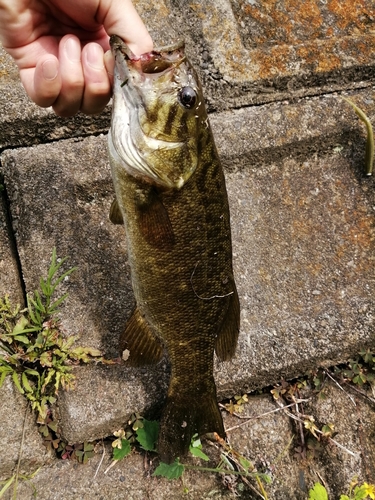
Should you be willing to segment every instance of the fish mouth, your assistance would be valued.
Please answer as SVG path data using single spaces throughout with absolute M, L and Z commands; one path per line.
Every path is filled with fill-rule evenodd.
M 186 60 L 184 52 L 185 44 L 183 40 L 179 40 L 172 44 L 158 48 L 138 56 L 133 53 L 122 39 L 117 35 L 111 35 L 110 40 L 111 51 L 115 58 L 117 67 L 122 66 L 125 60 L 126 65 L 140 73 L 149 75 L 156 74 L 158 75 L 172 69 L 174 69 Z

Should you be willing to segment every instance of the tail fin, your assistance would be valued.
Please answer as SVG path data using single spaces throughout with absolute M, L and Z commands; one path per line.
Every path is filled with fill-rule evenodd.
M 215 385 L 213 385 L 213 389 L 209 394 L 205 393 L 201 393 L 199 398 L 185 397 L 187 393 L 168 397 L 163 413 L 160 429 L 158 445 L 158 452 L 163 462 L 167 463 L 171 463 L 178 457 L 183 457 L 188 452 L 192 437 L 196 433 L 202 435 L 211 432 L 215 432 L 224 438 L 225 434 L 222 418 L 217 402 Z

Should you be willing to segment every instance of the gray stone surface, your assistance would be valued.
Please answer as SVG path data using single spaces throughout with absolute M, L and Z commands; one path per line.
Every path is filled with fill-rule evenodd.
M 1 423 L 0 432 L 0 480 L 4 480 L 11 475 L 19 459 L 19 454 L 21 453 L 20 469 L 20 473 L 28 473 L 35 470 L 51 461 L 52 457 L 47 451 L 43 443 L 42 437 L 35 424 L 35 416 L 31 411 L 22 395 L 15 388 L 9 376 L 0 389 L 0 398 L 1 402 L 0 411 L 0 419 Z M 22 434 L 24 433 L 24 439 L 21 452 Z
M 375 422 L 374 401 L 364 399 L 353 389 L 345 385 L 344 391 L 332 383 L 328 383 L 324 389 L 325 397 L 321 398 L 317 394 L 304 406 L 304 410 L 308 415 L 313 415 L 317 424 L 328 423 L 333 423 L 336 434 L 334 438 L 343 448 L 332 445 L 326 446 L 317 455 L 315 464 L 320 472 L 321 476 L 328 486 L 328 492 L 334 498 L 339 497 L 338 493 L 344 491 L 343 485 L 349 485 L 352 479 L 357 476 L 359 480 L 375 484 L 375 455 L 374 442 Z M 372 398 L 372 394 L 368 392 L 367 397 Z M 350 455 L 347 450 L 351 451 L 354 455 Z
M 151 4 L 143 0 L 137 0 L 135 4 L 151 32 L 156 44 L 165 44 L 182 37 L 186 40 L 188 54 L 201 76 L 210 110 L 222 110 L 230 108 L 347 89 L 369 87 L 374 83 L 375 76 L 374 63 L 374 8 L 372 0 L 336 2 L 323 2 L 312 0 L 302 7 L 292 0 L 277 3 L 249 2 L 241 0 L 200 0 L 187 4 L 178 0 L 160 0 Z M 105 132 L 109 125 L 109 107 L 97 117 L 88 117 L 81 115 L 68 119 L 57 118 L 50 109 L 41 110 L 28 99 L 19 80 L 17 67 L 0 46 L 0 107 L 2 114 L 0 133 L 0 148 L 22 146 Z
M 212 115 L 213 128 L 224 164 L 231 167 L 227 179 L 232 218 L 235 270 L 241 302 L 242 327 L 236 356 L 230 363 L 217 363 L 216 374 L 219 397 L 227 397 L 239 392 L 275 383 L 282 377 L 293 377 L 319 364 L 333 364 L 341 361 L 363 346 L 373 344 L 374 222 L 373 180 L 361 176 L 364 148 L 362 131 L 350 108 L 336 97 L 329 96 L 293 105 L 282 103 Z M 124 229 L 111 225 L 107 215 L 113 195 L 107 159 L 105 136 L 3 152 L 1 159 L 10 200 L 16 238 L 27 291 L 37 288 L 40 276 L 47 269 L 52 247 L 56 245 L 59 256 L 69 255 L 69 265 L 79 268 L 62 287 L 70 293 L 61 313 L 62 323 L 66 333 L 80 335 L 80 343 L 100 348 L 109 356 L 116 357 L 118 338 L 134 305 L 126 259 Z M 60 401 L 61 425 L 65 438 L 72 442 L 100 438 L 135 410 L 143 412 L 152 402 L 143 396 L 142 383 L 123 368 L 96 368 L 81 376 L 86 382 L 78 385 L 75 392 L 64 394 Z M 145 376 L 162 382 L 160 390 L 150 391 L 158 408 L 163 399 L 167 375 L 162 366 L 154 373 L 145 369 Z M 369 115 L 375 110 L 372 94 L 353 96 L 358 103 L 366 101 Z M 122 394 L 121 401 L 113 409 L 117 394 Z M 254 136 L 266 130 L 258 142 Z M 91 413 L 86 412 L 88 407 L 97 408 Z M 88 395 L 87 385 L 95 389 Z M 261 162 L 259 151 L 265 152 Z
M 270 500 L 306 500 L 308 490 L 316 482 L 324 482 L 333 500 L 338 500 L 340 494 L 346 493 L 351 480 L 355 475 L 359 481 L 374 481 L 373 455 L 374 409 L 365 399 L 352 394 L 355 405 L 348 398 L 349 392 L 344 393 L 332 383 L 327 383 L 324 390 L 327 398 L 323 398 L 306 388 L 301 395 L 306 402 L 298 404 L 300 413 L 313 416 L 318 426 L 333 422 L 338 433 L 334 438 L 343 448 L 324 440 L 320 443 L 310 435 L 315 446 L 315 454 L 306 458 L 295 452 L 300 445 L 300 427 L 267 395 L 250 396 L 239 417 L 223 413 L 230 447 L 253 464 L 259 472 L 267 473 L 273 481 L 265 489 Z M 114 500 L 120 498 L 157 500 L 161 499 L 176 500 L 184 497 L 190 500 L 237 498 L 261 498 L 245 485 L 243 490 L 239 489 L 240 480 L 233 476 L 221 476 L 199 471 L 186 471 L 182 482 L 151 477 L 158 463 L 153 454 L 144 455 L 134 452 L 104 474 L 111 461 L 112 449 L 107 442 L 104 447 L 105 453 L 102 463 L 103 449 L 99 442 L 96 448 L 97 455 L 84 466 L 72 461 L 54 461 L 47 467 L 43 467 L 31 482 L 36 487 L 38 500 L 74 500 L 97 499 Z M 212 461 L 204 463 L 190 457 L 184 463 L 216 467 L 219 460 L 217 447 L 204 442 L 204 450 Z M 31 499 L 33 491 L 29 483 L 21 482 L 18 492 L 18 498 Z M 255 480 L 249 480 L 253 488 L 257 487 Z M 310 438 L 307 432 L 304 439 Z

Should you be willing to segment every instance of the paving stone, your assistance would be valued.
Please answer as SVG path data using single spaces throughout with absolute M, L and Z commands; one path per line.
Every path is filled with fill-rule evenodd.
M 34 472 L 41 466 L 46 464 L 52 459 L 51 455 L 43 444 L 42 435 L 38 432 L 35 422 L 35 416 L 31 411 L 26 401 L 23 397 L 15 388 L 10 377 L 7 377 L 0 389 L 0 397 L 1 401 L 0 410 L 0 480 L 4 480 L 10 477 L 14 473 L 21 453 L 20 470 L 20 474 Z M 24 433 L 24 438 L 21 450 L 22 436 Z
M 300 451 L 301 425 L 289 416 L 268 394 L 250 395 L 248 403 L 243 404 L 239 418 L 224 411 L 224 421 L 230 447 L 256 467 L 257 471 L 268 475 L 272 482 L 264 486 L 269 500 L 306 500 L 309 490 L 315 482 L 324 482 L 332 499 L 336 500 L 346 492 L 354 475 L 362 485 L 364 481 L 373 482 L 373 437 L 375 422 L 375 413 L 371 402 L 346 387 L 344 392 L 329 381 L 324 387 L 325 399 L 307 386 L 300 395 L 304 402 L 299 401 L 299 412 L 313 417 L 319 427 L 327 423 L 334 423 L 337 433 L 334 438 L 342 448 L 327 440 L 319 442 L 305 431 L 305 442 L 312 440 L 304 457 Z M 100 498 L 110 500 L 125 497 L 131 499 L 167 500 L 185 498 L 189 499 L 258 498 L 257 494 L 235 476 L 221 476 L 199 471 L 185 471 L 183 482 L 156 478 L 151 475 L 158 463 L 153 454 L 144 454 L 133 453 L 104 473 L 111 462 L 112 450 L 109 442 L 104 442 L 105 456 L 101 444 L 96 446 L 97 455 L 84 466 L 74 461 L 55 460 L 41 470 L 31 482 L 36 487 L 38 500 L 70 499 L 76 500 Z M 191 457 L 184 459 L 183 463 L 216 467 L 219 462 L 219 453 L 213 445 L 203 440 L 203 451 L 212 459 L 207 463 Z M 33 491 L 30 484 L 22 482 L 19 487 L 19 498 L 31 499 Z M 253 488 L 260 489 L 254 479 L 249 480 Z M 355 407 L 349 398 L 355 399 Z
M 236 157 L 236 167 L 226 173 L 232 216 L 235 272 L 240 296 L 242 326 L 236 357 L 229 363 L 216 363 L 216 378 L 220 398 L 277 382 L 282 377 L 293 377 L 321 363 L 334 364 L 350 356 L 361 347 L 373 344 L 374 222 L 373 180 L 361 176 L 364 148 L 362 131 L 350 108 L 337 98 L 327 97 L 309 103 L 269 105 L 262 108 L 234 111 L 212 116 L 213 130 L 221 140 L 217 145 L 226 166 Z M 4 152 L 1 157 L 10 200 L 15 232 L 27 290 L 37 288 L 40 275 L 46 272 L 52 247 L 56 245 L 59 256 L 70 255 L 69 265 L 79 267 L 62 288 L 70 294 L 61 311 L 62 325 L 67 333 L 80 335 L 80 343 L 101 348 L 109 356 L 117 356 L 118 337 L 134 305 L 127 264 L 124 229 L 110 225 L 107 215 L 113 195 L 107 159 L 106 138 L 102 136 Z M 125 383 L 128 371 L 92 368 L 87 376 L 88 383 L 78 384 L 75 392 L 64 394 L 61 400 L 62 428 L 68 441 L 82 441 L 103 435 L 103 426 L 108 414 L 106 431 L 117 425 L 122 411 L 124 420 L 133 411 L 143 411 L 150 401 L 143 398 L 142 391 L 137 401 L 133 396 L 141 386 Z M 87 385 L 101 388 L 89 402 L 98 410 L 87 415 Z M 372 93 L 352 97 L 367 102 L 368 112 L 373 112 Z M 256 142 L 253 138 L 264 122 L 269 124 L 261 140 Z M 155 377 L 165 387 L 167 375 L 162 367 Z M 117 394 L 122 394 L 121 411 L 112 411 Z M 160 405 L 165 393 L 156 389 L 154 402 Z M 259 162 L 259 148 L 266 152 L 263 162 Z M 331 110 L 335 105 L 340 111 L 333 112 L 337 119 L 334 125 Z M 272 152 L 274 147 L 279 152 L 278 162 Z M 284 141 L 278 136 L 281 129 L 285 130 Z M 257 162 L 252 161 L 252 151 L 256 154 Z M 238 141 L 231 141 L 234 130 Z M 291 156 L 295 144 L 296 154 Z M 243 149 L 246 140 L 249 148 Z
M 187 5 L 178 0 L 169 2 L 158 2 L 158 12 L 151 11 L 141 0 L 136 3 L 152 33 L 172 37 L 174 33 L 163 28 L 168 21 L 178 36 L 182 36 L 188 41 L 188 53 L 199 70 L 205 85 L 206 95 L 211 107 L 220 110 L 230 107 L 269 102 L 286 98 L 365 86 L 374 82 L 374 26 L 375 12 L 372 0 L 347 0 L 343 2 L 311 0 L 303 3 L 292 0 L 263 2 L 243 0 L 197 0 Z M 162 29 L 155 25 L 155 18 L 161 19 Z
M 324 389 L 324 397 L 317 395 L 308 402 L 304 407 L 305 412 L 313 415 L 318 426 L 327 423 L 334 423 L 334 440 L 340 444 L 336 447 L 332 442 L 318 453 L 315 462 L 323 479 L 328 486 L 329 492 L 334 498 L 338 495 L 339 491 L 344 492 L 343 485 L 349 485 L 353 478 L 358 477 L 358 480 L 375 484 L 375 454 L 373 437 L 375 432 L 375 423 L 374 400 L 370 400 L 372 395 L 362 390 L 366 397 L 363 397 L 356 392 L 356 387 L 352 388 L 346 385 L 342 389 L 330 382 Z
M 188 5 L 180 0 L 149 2 L 138 0 L 136 6 L 144 19 L 157 45 L 162 45 L 183 37 L 186 41 L 188 54 L 198 71 L 204 84 L 206 98 L 210 110 L 221 110 L 245 105 L 258 104 L 284 99 L 373 85 L 375 80 L 374 32 L 375 12 L 372 0 L 347 0 L 343 2 L 311 0 L 302 4 L 293 0 L 265 2 L 238 0 L 198 0 Z M 17 67 L 0 46 L 0 108 L 2 112 L 0 132 L 0 148 L 30 145 L 69 137 L 88 136 L 109 130 L 110 107 L 98 116 L 90 117 L 79 114 L 73 118 L 64 119 L 55 116 L 51 109 L 42 109 L 34 105 L 26 95 L 19 80 Z

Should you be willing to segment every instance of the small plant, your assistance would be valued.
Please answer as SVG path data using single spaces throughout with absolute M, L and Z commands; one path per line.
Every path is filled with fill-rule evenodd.
M 225 409 L 231 414 L 242 413 L 243 411 L 243 405 L 248 402 L 248 396 L 245 394 L 241 396 L 236 395 L 235 397 L 234 395 L 234 401 L 231 399 L 228 403 L 224 405 Z
M 186 469 L 218 473 L 227 476 L 236 476 L 241 477 L 244 482 L 254 489 L 247 480 L 247 478 L 252 478 L 256 480 L 263 497 L 267 500 L 267 496 L 263 486 L 262 481 L 269 484 L 270 480 L 269 475 L 257 473 L 251 462 L 232 449 L 225 441 L 218 436 L 216 436 L 217 441 L 222 449 L 221 454 L 221 459 L 217 467 L 208 467 L 186 464 L 181 463 L 178 457 L 171 465 L 161 462 L 156 468 L 153 475 L 165 478 L 171 480 L 180 478 Z M 130 425 L 134 422 L 135 415 L 137 415 L 136 421 L 142 424 L 136 431 L 136 442 L 143 450 L 157 453 L 156 445 L 158 437 L 159 427 L 159 423 L 155 421 L 149 421 L 136 414 L 128 421 Z M 126 437 L 128 431 L 121 429 L 113 434 L 117 438 L 112 442 L 113 452 L 113 460 L 111 464 L 107 469 L 105 473 L 117 463 L 131 453 L 131 446 L 130 442 Z M 197 435 L 194 435 L 189 448 L 191 455 L 207 462 L 210 458 L 203 452 L 201 441 Z
M 348 367 L 341 372 L 344 378 L 349 380 L 355 384 L 362 386 L 364 384 L 373 382 L 375 379 L 375 356 L 371 350 L 367 349 L 368 350 L 363 350 L 358 353 L 360 355 L 355 359 L 351 359 L 348 363 Z
M 38 473 L 39 469 L 36 470 L 36 471 L 31 474 L 26 475 L 20 474 L 15 473 L 9 478 L 3 481 L 0 481 L 0 488 L 2 484 L 2 487 L 0 491 L 0 499 L 4 498 L 5 494 L 12 485 L 14 486 L 18 481 L 29 481 L 34 478 L 37 473 Z M 33 495 L 35 498 L 36 494 L 36 489 L 34 485 L 30 482 L 29 484 L 30 486 L 33 490 Z M 13 499 L 16 500 L 16 493 L 13 494 Z
M 40 278 L 40 291 L 36 290 L 32 296 L 28 295 L 26 309 L 21 310 L 19 305 L 12 307 L 8 295 L 0 300 L 0 388 L 7 376 L 11 376 L 13 381 L 19 392 L 27 398 L 38 415 L 38 423 L 45 424 L 49 406 L 54 403 L 60 386 L 66 389 L 73 389 L 75 377 L 72 372 L 72 365 L 93 362 L 107 362 L 97 349 L 86 347 L 72 347 L 77 338 L 73 336 L 65 338 L 61 333 L 59 320 L 57 318 L 58 308 L 66 298 L 67 294 L 62 295 L 59 299 L 54 299 L 56 289 L 76 268 L 70 269 L 60 275 L 57 274 L 66 259 L 57 260 L 55 248 L 53 249 L 51 263 L 46 279 Z
M 358 482 L 355 478 L 351 483 L 349 487 L 348 494 L 342 494 L 339 500 L 362 500 L 375 499 L 375 486 L 372 484 L 368 484 L 365 482 L 359 486 Z M 329 500 L 327 491 L 325 487 L 319 483 L 315 483 L 313 488 L 309 490 L 309 495 L 308 500 Z

